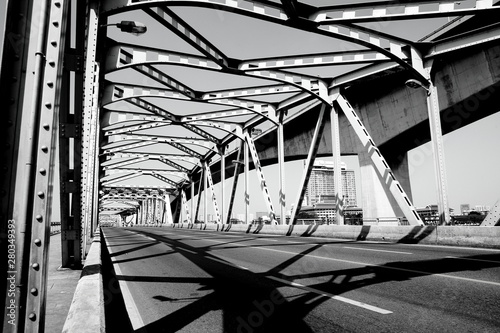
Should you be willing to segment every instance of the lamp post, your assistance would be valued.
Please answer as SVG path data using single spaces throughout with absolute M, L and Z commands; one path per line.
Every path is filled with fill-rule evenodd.
M 119 28 L 122 32 L 125 32 L 130 33 L 135 35 L 139 35 L 143 34 L 147 32 L 147 26 L 142 23 L 134 21 L 122 21 L 118 23 L 113 23 L 101 25 L 100 28 L 110 26 L 115 26 Z

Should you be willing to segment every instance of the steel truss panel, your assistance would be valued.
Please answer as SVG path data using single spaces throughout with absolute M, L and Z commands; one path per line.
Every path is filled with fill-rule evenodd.
M 166 7 L 154 7 L 143 10 L 170 30 L 179 36 L 205 56 L 218 63 L 223 63 L 227 68 L 228 62 L 227 57 L 219 50 L 207 40 L 203 36 L 193 29 L 184 21 L 172 11 Z
M 221 223 L 221 218 L 217 202 L 217 198 L 216 198 L 214 186 L 211 173 L 210 168 L 207 162 L 203 162 L 204 167 L 207 178 L 208 184 L 208 186 L 210 190 L 213 207 L 216 217 L 216 223 Z M 206 220 L 205 223 L 207 222 Z
M 270 218 L 272 223 L 275 223 L 276 219 L 276 216 L 274 208 L 271 197 L 268 190 L 267 185 L 257 152 L 256 148 L 254 144 L 253 140 L 246 129 L 244 132 L 245 141 L 249 149 L 251 157 L 253 162 L 258 176 L 262 194 L 263 194 Z
M 319 66 L 334 65 L 347 65 L 368 63 L 370 64 L 383 61 L 384 62 L 390 61 L 390 58 L 378 52 L 369 50 L 357 50 L 355 51 L 348 51 L 325 54 L 310 55 L 260 59 L 256 59 L 242 62 L 239 66 L 239 69 L 244 71 L 255 70 L 277 69 L 292 68 L 303 68 Z
M 237 12 L 246 14 L 250 16 L 265 17 L 276 20 L 284 21 L 289 18 L 285 11 L 279 6 L 257 2 L 247 1 L 223 0 L 185 0 L 181 1 L 175 0 L 139 0 L 132 3 L 128 0 L 106 0 L 103 5 L 103 11 L 107 12 L 108 11 L 120 10 L 126 7 L 140 7 L 145 5 L 149 7 L 158 6 L 165 4 L 170 6 L 170 3 L 181 6 L 186 5 L 195 5 L 200 7 L 215 8 L 220 8 L 230 12 Z
M 158 80 L 157 74 L 153 73 L 159 71 L 148 65 L 152 64 L 164 64 L 177 65 L 197 68 L 201 68 L 209 70 L 221 70 L 221 66 L 209 59 L 181 53 L 162 51 L 164 50 L 145 48 L 134 45 L 117 45 L 109 49 L 107 60 L 107 71 L 115 70 L 132 66 L 135 66 L 136 70 L 155 76 Z M 182 93 L 191 97 L 195 97 L 194 91 L 188 88 L 183 88 L 183 84 L 178 86 L 169 80 L 161 80 L 161 82 Z M 161 72 L 165 79 L 167 76 L 165 73 Z
M 202 95 L 202 100 L 221 99 L 232 98 L 245 97 L 260 96 L 280 94 L 289 93 L 298 93 L 302 90 L 294 86 L 286 85 L 275 85 L 273 86 L 268 86 L 254 87 L 242 89 L 238 89 L 219 91 L 208 92 Z
M 167 121 L 158 121 L 152 122 L 148 121 L 140 124 L 125 126 L 117 129 L 109 130 L 104 133 L 104 136 L 119 135 L 119 134 L 130 133 L 137 131 L 148 129 L 161 127 L 170 125 L 173 122 Z
M 498 200 L 489 212 L 481 224 L 481 226 L 500 226 L 500 200 Z
M 408 221 L 410 225 L 424 225 L 415 208 L 409 199 L 402 187 L 396 179 L 390 168 L 369 134 L 368 132 L 353 108 L 349 103 L 342 95 L 338 94 L 336 100 L 336 102 L 342 110 L 363 145 L 371 158 L 373 163 L 379 174 L 384 181 L 383 185 L 389 189 Z
M 367 4 L 353 4 L 337 6 L 332 6 L 314 13 L 310 18 L 320 24 L 342 23 L 355 22 L 367 22 L 381 20 L 399 20 L 423 18 L 446 17 L 468 15 L 473 15 L 481 11 L 488 10 L 498 10 L 500 8 L 493 6 L 493 0 L 475 0 L 473 6 L 464 9 L 468 4 L 464 1 L 445 0 L 435 1 L 430 0 L 424 1 L 383 1 Z
M 147 154 L 146 156 L 134 158 L 126 161 L 121 161 L 123 162 L 118 161 L 108 164 L 106 166 L 102 166 L 104 171 L 117 168 L 120 168 L 124 166 L 149 160 L 149 156 Z

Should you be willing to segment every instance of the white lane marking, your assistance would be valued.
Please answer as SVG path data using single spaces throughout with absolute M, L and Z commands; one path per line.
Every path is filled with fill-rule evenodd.
M 246 247 L 251 247 L 258 250 L 263 250 L 296 255 L 300 255 L 305 257 L 309 257 L 326 260 L 348 263 L 363 266 L 377 267 L 379 268 L 407 272 L 420 274 L 425 275 L 436 276 L 466 281 L 493 285 L 500 286 L 500 283 L 496 282 L 468 278 L 456 276 L 445 274 L 422 271 L 400 268 L 360 262 L 334 258 L 318 256 L 309 254 L 303 255 L 299 253 L 268 248 L 249 245 L 243 245 Z M 223 242 L 211 240 L 206 241 L 215 242 L 221 243 Z
M 499 264 L 500 264 L 500 261 L 495 261 L 480 259 L 466 258 L 451 256 L 446 256 L 446 258 L 456 259 L 463 260 L 475 261 L 484 262 Z
M 145 326 L 136 304 L 134 300 L 126 282 L 122 280 L 118 280 L 123 299 L 134 331 L 140 328 Z M 117 276 L 124 276 L 118 264 L 113 262 L 116 260 L 112 256 L 113 265 L 115 272 Z M 113 253 L 108 246 L 108 250 L 111 254 Z M 106 241 L 107 245 L 109 245 L 105 235 L 104 237 Z
M 405 252 L 386 250 L 374 249 L 370 248 L 366 248 L 352 247 L 344 246 L 343 248 L 351 249 L 368 251 L 381 252 L 391 253 L 402 254 L 407 254 L 411 255 L 414 254 L 409 252 Z
M 273 276 L 269 276 L 270 279 L 301 289 L 323 296 L 336 300 L 353 305 L 359 307 L 378 313 L 383 314 L 390 314 L 394 312 L 384 309 L 365 303 L 357 301 L 344 297 L 332 294 L 313 288 Z
M 271 239 L 263 238 L 258 240 L 268 241 L 272 241 L 276 242 L 279 241 L 275 239 Z

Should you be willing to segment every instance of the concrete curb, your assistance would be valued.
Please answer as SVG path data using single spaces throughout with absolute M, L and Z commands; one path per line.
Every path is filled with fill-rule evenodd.
M 180 224 L 164 225 L 168 227 L 207 230 L 226 232 L 228 231 L 258 234 L 270 234 L 286 236 L 298 236 L 305 237 L 309 236 L 337 238 L 349 240 L 368 241 L 382 241 L 402 243 L 462 246 L 488 248 L 500 248 L 500 227 L 460 226 L 394 226 L 364 225 L 360 226 L 348 225 L 343 226 L 333 225 L 274 225 L 216 224 Z
M 73 298 L 62 332 L 73 333 L 86 333 L 105 332 L 104 300 L 101 259 L 101 251 L 100 234 L 98 231 L 94 238 L 89 251 L 79 280 Z

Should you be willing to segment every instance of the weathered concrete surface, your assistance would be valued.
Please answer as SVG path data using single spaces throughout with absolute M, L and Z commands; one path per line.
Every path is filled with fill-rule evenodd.
M 489 248 L 500 248 L 500 227 L 459 226 L 386 226 L 374 225 L 354 226 L 348 225 L 344 226 L 332 225 L 264 225 L 228 224 L 223 225 L 211 224 L 196 225 L 188 224 L 171 224 L 164 227 L 184 228 L 188 229 L 193 228 L 204 230 L 227 232 L 228 231 L 255 234 L 269 234 L 285 236 L 300 236 L 305 237 L 309 236 L 337 238 L 350 240 L 369 241 L 381 241 L 420 244 L 463 246 Z
M 99 233 L 95 236 L 89 251 L 83 268 L 81 277 L 78 283 L 69 311 L 66 321 L 63 328 L 63 332 L 72 333 L 86 333 L 105 332 L 104 297 L 101 262 L 101 251 L 100 236 Z

